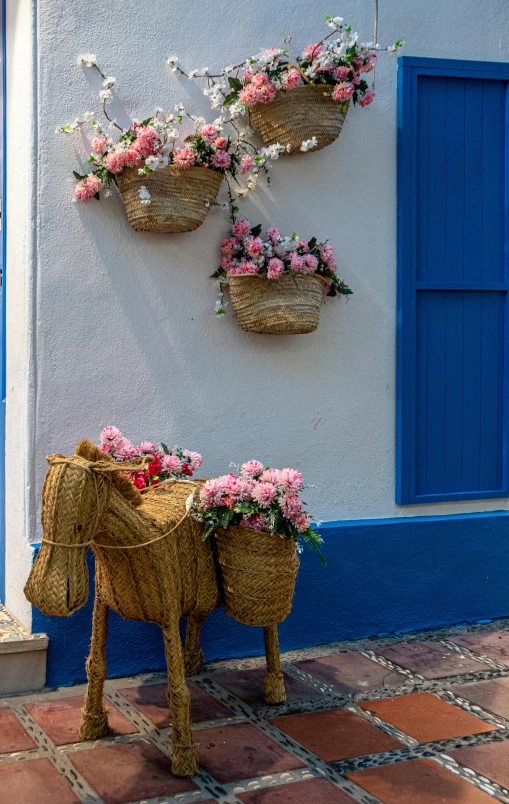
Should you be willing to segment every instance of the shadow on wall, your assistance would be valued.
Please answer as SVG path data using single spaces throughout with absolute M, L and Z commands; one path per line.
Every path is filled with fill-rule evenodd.
M 509 512 L 481 514 L 325 523 L 320 529 L 325 541 L 328 566 L 325 570 L 315 556 L 307 552 L 303 555 L 292 613 L 279 628 L 281 649 L 288 650 L 328 643 L 343 639 L 356 639 L 408 630 L 432 628 L 464 622 L 509 616 L 509 585 L 506 580 L 509 560 Z M 87 605 L 69 618 L 46 617 L 34 608 L 33 631 L 47 633 L 49 638 L 47 686 L 71 685 L 86 680 L 84 665 L 90 642 L 93 593 Z M 140 622 L 126 621 L 111 612 L 107 656 L 109 676 L 113 677 L 165 670 L 162 636 L 158 626 Z M 204 625 L 202 644 L 207 661 L 263 654 L 262 629 L 243 626 L 230 619 L 222 609 L 213 612 Z M 93 576 L 93 555 L 89 553 L 91 580 Z

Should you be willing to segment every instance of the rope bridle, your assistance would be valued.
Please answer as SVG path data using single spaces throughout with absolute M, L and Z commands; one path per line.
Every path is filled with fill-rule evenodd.
M 133 549 L 147 546 L 163 539 L 175 531 L 184 521 L 188 516 L 193 503 L 195 491 L 197 487 L 194 481 L 170 479 L 160 486 L 152 487 L 154 491 L 174 482 L 185 482 L 193 485 L 193 490 L 186 501 L 186 509 L 184 514 L 178 522 L 168 531 L 148 541 L 132 545 L 107 545 L 94 541 L 98 529 L 99 523 L 107 508 L 111 491 L 111 485 L 106 495 L 104 504 L 101 506 L 99 487 L 99 475 L 106 472 L 119 471 L 142 471 L 150 461 L 147 459 L 137 463 L 125 462 L 118 466 L 103 462 L 92 464 L 84 464 L 71 457 L 69 458 L 51 459 L 51 465 L 66 465 L 76 467 L 93 476 L 97 505 L 92 539 L 86 542 L 71 544 L 53 541 L 43 537 L 41 543 L 53 546 L 71 548 L 82 548 L 94 545 L 102 549 L 123 550 Z

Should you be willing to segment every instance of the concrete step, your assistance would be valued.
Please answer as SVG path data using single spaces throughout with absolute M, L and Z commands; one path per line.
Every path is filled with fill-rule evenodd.
M 46 664 L 48 637 L 44 634 L 32 634 L 18 621 L 10 613 L 5 607 L 0 604 L 0 696 L 39 690 L 45 685 L 46 677 Z

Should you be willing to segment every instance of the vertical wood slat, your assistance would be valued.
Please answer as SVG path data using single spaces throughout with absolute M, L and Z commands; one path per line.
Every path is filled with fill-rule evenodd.
M 408 219 L 403 204 L 414 219 L 405 231 L 413 242 L 400 249 L 399 283 L 413 299 L 414 314 L 408 316 L 399 294 L 398 403 L 398 503 L 508 496 L 506 464 L 507 460 L 505 390 L 507 367 L 507 276 L 503 255 L 508 252 L 504 206 L 507 202 L 505 170 L 506 99 L 509 76 L 500 81 L 495 74 L 478 78 L 454 69 L 451 78 L 443 67 L 437 70 L 407 70 L 407 85 L 415 94 L 407 115 L 400 109 L 400 119 L 407 124 L 404 135 L 414 142 L 415 165 L 413 182 L 398 182 L 410 198 L 399 198 L 399 227 Z M 415 255 L 415 274 L 405 259 L 413 247 Z M 403 416 L 402 401 L 415 409 Z M 399 150 L 400 156 L 413 152 L 408 146 Z M 406 469 L 410 477 L 401 482 Z

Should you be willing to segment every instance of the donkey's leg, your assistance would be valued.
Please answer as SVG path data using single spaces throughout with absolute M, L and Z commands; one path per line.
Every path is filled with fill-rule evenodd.
M 190 615 L 187 621 L 184 654 L 185 672 L 186 676 L 195 675 L 204 663 L 204 654 L 200 647 L 200 641 L 201 629 L 205 619 L 204 616 Z
M 283 673 L 282 674 L 279 647 L 277 626 L 275 624 L 264 628 L 264 641 L 267 667 L 264 682 L 264 696 L 266 703 L 273 704 L 283 703 L 286 699 L 286 694 Z
M 103 690 L 104 682 L 107 676 L 106 655 L 106 647 L 108 627 L 108 608 L 101 600 L 96 591 L 93 615 L 93 622 L 90 654 L 87 660 L 86 665 L 88 684 L 80 729 L 80 739 L 85 740 L 97 739 L 103 735 L 108 725 L 108 710 L 103 708 Z
M 166 658 L 168 670 L 168 684 L 167 697 L 172 716 L 173 725 L 172 742 L 172 773 L 177 776 L 192 777 L 198 772 L 198 762 L 192 739 L 190 713 L 190 696 L 185 680 L 183 652 L 179 629 L 179 619 L 177 615 L 170 618 L 163 628 Z

